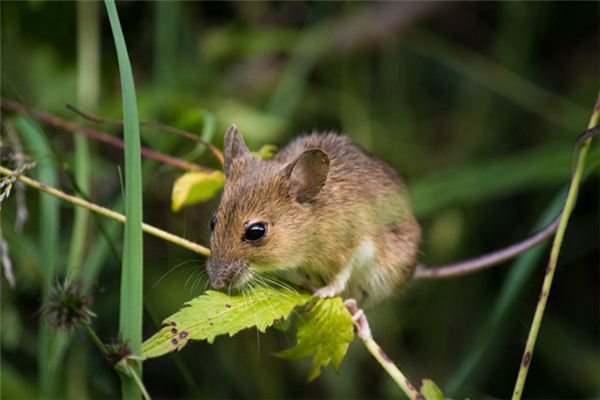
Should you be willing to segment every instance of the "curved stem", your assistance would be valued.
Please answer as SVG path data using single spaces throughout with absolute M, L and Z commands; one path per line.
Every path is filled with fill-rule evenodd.
M 571 181 L 568 194 L 558 228 L 554 239 L 548 264 L 544 280 L 525 348 L 521 361 L 518 376 L 513 390 L 512 399 L 517 400 L 521 399 L 522 394 L 537 338 L 550 291 L 563 239 L 568 221 L 575 204 L 577 196 L 579 183 L 584 169 L 585 161 L 589 148 L 592 136 L 585 138 L 578 154 L 575 172 Z M 599 94 L 587 129 L 594 128 L 598 123 L 600 115 L 600 94 Z
M 47 113 L 34 109 L 30 110 L 20 103 L 11 100 L 1 99 L 0 104 L 2 108 L 7 109 L 20 114 L 29 115 L 43 123 L 75 134 L 81 134 L 98 141 L 103 142 L 122 149 L 124 148 L 124 143 L 122 139 L 104 132 L 90 128 L 80 124 L 75 123 L 52 114 Z M 180 169 L 190 171 L 199 171 L 212 172 L 213 169 L 173 157 L 145 147 L 141 147 L 141 154 L 145 157 L 167 164 L 171 165 Z
M 0 167 L 0 174 L 10 177 L 14 177 L 19 181 L 26 185 L 54 196 L 75 205 L 85 208 L 98 214 L 115 220 L 124 223 L 126 219 L 124 215 L 78 197 L 73 196 L 35 180 L 19 174 L 16 172 L 1 166 Z M 203 246 L 148 224 L 142 223 L 142 230 L 147 233 L 205 256 L 210 256 L 210 250 Z
M 151 127 L 166 131 L 167 132 L 175 134 L 206 146 L 211 152 L 215 158 L 219 161 L 221 165 L 224 163 L 224 157 L 222 152 L 215 146 L 211 143 L 201 138 L 190 132 L 173 127 L 159 122 L 147 121 L 140 121 L 140 126 Z M 82 117 L 92 122 L 100 124 L 118 126 L 123 126 L 123 121 L 119 120 L 109 119 L 96 116 L 84 111 L 69 103 L 67 103 L 65 107 Z
M 353 323 L 356 335 L 361 339 L 368 350 L 395 382 L 402 389 L 409 399 L 425 399 L 415 388 L 378 344 L 373 340 L 371 331 L 367 317 L 363 310 L 358 308 L 357 302 L 353 299 L 347 299 L 344 304 L 352 316 Z
M 391 359 L 387 355 L 379 345 L 375 342 L 371 336 L 364 338 L 360 337 L 366 347 L 371 354 L 410 399 L 421 399 L 421 395 L 419 393 Z

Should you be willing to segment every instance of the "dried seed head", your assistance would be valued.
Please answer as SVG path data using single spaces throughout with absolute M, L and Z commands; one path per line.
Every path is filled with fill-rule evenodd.
M 92 298 L 91 294 L 85 292 L 82 285 L 79 282 L 63 283 L 58 283 L 50 289 L 48 299 L 42 309 L 50 325 L 62 330 L 68 330 L 74 327 L 82 326 L 90 323 L 91 319 L 94 315 L 89 308 L 92 302 Z
M 104 344 L 107 352 L 106 357 L 109 362 L 111 366 L 116 367 L 120 363 L 129 359 L 133 354 L 127 343 L 121 338 L 116 338 L 118 339 L 113 339 L 110 343 Z

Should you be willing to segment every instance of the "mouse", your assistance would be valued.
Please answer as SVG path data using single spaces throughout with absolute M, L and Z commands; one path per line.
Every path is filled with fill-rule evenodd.
M 216 290 L 229 290 L 241 287 L 262 276 L 276 276 L 301 287 L 308 287 L 316 295 L 325 298 L 339 296 L 359 302 L 362 308 L 370 308 L 405 290 L 413 276 L 421 240 L 421 228 L 412 211 L 406 184 L 400 174 L 390 165 L 370 154 L 347 136 L 331 132 L 314 133 L 297 137 L 270 158 L 265 160 L 250 151 L 236 125 L 231 125 L 224 136 L 223 167 L 226 180 L 218 207 L 210 221 L 210 240 L 211 254 L 207 262 L 207 270 L 211 285 Z

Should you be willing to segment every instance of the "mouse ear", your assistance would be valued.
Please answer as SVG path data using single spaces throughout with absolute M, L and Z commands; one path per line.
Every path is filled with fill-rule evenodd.
M 250 154 L 250 153 L 241 135 L 236 126 L 232 123 L 227 130 L 224 139 L 224 150 L 223 152 L 224 162 L 223 166 L 226 177 L 229 174 L 233 161 L 238 158 L 244 157 Z
M 329 170 L 330 162 L 329 156 L 323 151 L 319 149 L 311 149 L 303 152 L 292 162 L 285 167 L 284 173 L 289 182 L 290 191 L 295 197 L 298 202 L 303 203 L 314 199 L 322 189 L 326 182 Z

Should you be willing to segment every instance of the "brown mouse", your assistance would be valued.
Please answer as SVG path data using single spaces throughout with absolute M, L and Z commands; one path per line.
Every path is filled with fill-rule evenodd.
M 232 125 L 224 137 L 224 171 L 227 179 L 218 209 L 211 221 L 211 256 L 208 262 L 208 272 L 213 288 L 222 289 L 242 286 L 255 276 L 270 273 L 281 274 L 294 283 L 314 288 L 314 293 L 323 297 L 342 296 L 356 299 L 362 306 L 372 306 L 402 290 L 413 276 L 421 237 L 421 229 L 412 212 L 406 188 L 400 175 L 386 163 L 370 155 L 345 136 L 332 133 L 315 133 L 295 139 L 270 159 L 262 159 L 250 152 L 236 127 Z

